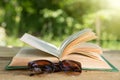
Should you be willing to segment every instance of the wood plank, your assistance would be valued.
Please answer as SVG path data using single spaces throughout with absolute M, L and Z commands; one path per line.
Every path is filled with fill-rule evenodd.
M 12 48 L 0 47 L 0 80 L 21 80 L 19 79 L 24 80 L 56 80 L 54 79 L 61 80 L 120 80 L 120 72 L 112 72 L 96 71 L 83 71 L 82 74 L 78 75 L 71 74 L 67 74 L 64 72 L 60 72 L 56 73 L 46 74 L 38 75 L 30 77 L 29 74 L 30 72 L 27 70 L 11 70 L 9 71 L 5 70 L 5 67 L 16 53 L 17 52 L 18 52 L 20 48 Z M 104 57 L 108 60 L 120 70 L 120 63 L 119 65 L 120 60 L 119 55 L 120 57 L 120 51 L 105 51 Z
M 0 64 L 2 64 L 2 66 L 0 65 L 1 66 L 0 69 L 0 80 L 21 80 L 19 79 L 24 80 L 57 80 L 55 79 L 60 80 L 120 80 L 120 72 L 111 72 L 95 71 L 83 71 L 80 75 L 70 74 L 70 73 L 68 74 L 64 72 L 60 72 L 56 73 L 46 74 L 36 75 L 31 77 L 29 76 L 30 72 L 27 70 L 14 70 L 6 71 L 4 68 L 7 64 L 9 61 L 10 60 L 3 60 L 1 61 L 0 59 Z
M 0 47 L 0 57 L 13 57 L 21 48 L 22 47 Z

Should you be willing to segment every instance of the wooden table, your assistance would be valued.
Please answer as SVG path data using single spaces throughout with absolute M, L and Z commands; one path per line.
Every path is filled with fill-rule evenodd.
M 111 72 L 95 71 L 84 71 L 79 75 L 67 74 L 63 72 L 53 73 L 49 74 L 45 74 L 32 76 L 33 77 L 28 76 L 29 72 L 30 71 L 24 70 L 15 70 L 7 71 L 4 69 L 5 67 L 16 53 L 18 52 L 20 48 L 18 47 L 11 48 L 7 47 L 0 47 L 0 80 L 120 80 L 120 72 Z M 120 70 L 120 51 L 105 51 L 104 53 L 104 57 L 108 60 L 115 66 Z

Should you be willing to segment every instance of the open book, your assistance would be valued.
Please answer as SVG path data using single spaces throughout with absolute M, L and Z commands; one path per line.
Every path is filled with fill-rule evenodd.
M 64 59 L 74 60 L 80 62 L 82 65 L 82 69 L 97 70 L 107 70 L 112 71 L 114 67 L 114 69 L 116 69 L 115 67 L 111 65 L 107 60 L 102 57 L 102 50 L 98 45 L 91 43 L 87 42 L 96 38 L 97 38 L 94 32 L 90 29 L 85 29 L 83 30 L 78 32 L 70 36 L 65 40 L 64 40 L 59 48 L 49 43 L 37 38 L 36 37 L 26 33 L 22 36 L 20 40 L 35 48 L 23 48 L 15 55 L 10 63 L 6 68 L 7 69 L 20 69 L 25 68 L 30 61 L 43 59 L 48 60 L 54 62 L 58 62 L 60 60 L 66 60 Z

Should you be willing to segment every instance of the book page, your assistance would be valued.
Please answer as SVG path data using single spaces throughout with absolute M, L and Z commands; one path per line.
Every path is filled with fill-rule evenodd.
M 91 69 L 98 69 L 96 70 L 104 69 L 104 70 L 108 69 L 112 69 L 102 57 L 100 56 L 102 60 L 97 60 L 83 55 L 77 54 L 72 54 L 65 56 L 60 59 L 63 60 L 67 60 L 65 59 L 70 60 L 72 60 L 80 62 L 82 66 L 82 68 L 86 68 L 90 70 Z
M 83 42 L 85 43 L 81 43 L 74 45 L 65 52 L 67 53 L 63 55 L 65 56 L 73 53 L 77 53 L 82 54 L 89 57 L 96 59 L 100 59 L 100 57 L 99 57 L 103 52 L 102 53 L 102 48 L 95 44 L 86 42 L 87 43 Z
M 58 58 L 47 53 L 37 49 L 33 48 L 23 48 L 15 55 L 17 56 L 14 56 L 10 64 L 8 65 L 11 66 L 27 66 L 28 62 L 35 60 L 48 60 L 52 62 L 58 62 Z
M 75 45 L 83 42 L 87 42 L 88 41 L 96 38 L 96 36 L 94 32 L 93 33 L 91 29 L 85 29 L 81 31 L 72 35 L 64 41 L 60 48 L 61 52 L 60 50 L 61 54 L 62 52 L 61 57 L 65 55 L 67 50 L 71 47 Z
M 29 34 L 25 33 L 21 38 L 20 40 L 28 44 L 33 47 L 43 51 L 47 53 L 55 56 L 58 57 L 58 48 L 55 46 L 49 43 L 35 37 Z

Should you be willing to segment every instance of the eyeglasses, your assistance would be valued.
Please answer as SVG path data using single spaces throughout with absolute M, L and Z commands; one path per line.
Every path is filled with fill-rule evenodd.
M 68 72 L 77 72 L 81 73 L 82 72 L 81 63 L 76 61 L 70 60 L 66 60 L 60 61 L 57 63 L 52 63 L 51 61 L 45 60 L 34 60 L 36 61 L 32 61 L 28 63 L 28 66 L 29 70 L 33 71 L 31 72 L 34 72 L 29 75 L 32 76 L 36 74 L 48 73 L 57 72 L 63 71 Z

